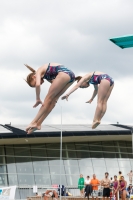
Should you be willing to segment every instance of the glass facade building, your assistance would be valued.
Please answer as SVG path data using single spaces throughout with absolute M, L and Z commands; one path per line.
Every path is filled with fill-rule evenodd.
M 108 171 L 110 176 L 118 175 L 118 171 L 122 171 L 124 176 L 127 181 L 128 179 L 127 173 L 133 168 L 132 145 L 131 141 L 107 141 L 103 142 L 97 141 L 99 142 L 87 142 L 63 143 L 62 159 L 62 163 L 61 176 L 62 184 L 66 186 L 76 186 L 79 178 L 79 174 L 82 173 L 85 178 L 88 174 L 91 178 L 94 172 L 99 180 L 103 178 L 106 171 Z M 0 186 L 8 186 L 16 185 L 20 187 L 25 186 L 31 186 L 36 185 L 40 186 L 44 185 L 60 184 L 60 143 L 47 143 L 45 144 L 32 144 L 10 145 L 6 145 L 0 146 Z

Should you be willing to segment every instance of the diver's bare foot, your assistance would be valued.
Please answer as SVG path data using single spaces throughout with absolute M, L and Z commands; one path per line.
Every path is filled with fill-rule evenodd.
M 96 120 L 98 121 L 93 122 L 92 127 L 92 129 L 95 129 L 100 123 L 100 121 Z
M 39 125 L 35 126 L 37 127 L 32 127 L 28 130 L 27 134 L 31 134 L 33 132 L 37 130 L 40 130 L 41 128 L 41 126 Z
M 26 132 L 28 132 L 32 127 L 36 127 L 38 125 L 36 124 L 29 124 L 27 128 L 26 127 Z
M 30 134 L 35 131 L 38 130 L 37 127 L 32 127 L 28 130 L 27 134 Z
M 32 129 L 40 130 L 41 129 L 41 125 L 37 125 L 37 123 L 33 123 L 35 124 L 31 124 L 26 128 L 26 132 L 29 134 L 33 132 L 34 131 L 36 131 Z M 31 132 L 31 130 L 32 130 L 32 131 Z

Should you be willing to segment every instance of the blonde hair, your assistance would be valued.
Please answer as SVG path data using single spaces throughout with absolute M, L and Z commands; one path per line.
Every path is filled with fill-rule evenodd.
M 31 82 L 33 78 L 32 79 L 33 75 L 35 75 L 36 72 L 33 68 L 26 64 L 23 64 L 31 71 L 33 72 L 31 73 L 27 76 L 26 80 L 25 80 L 30 87 L 32 87 Z

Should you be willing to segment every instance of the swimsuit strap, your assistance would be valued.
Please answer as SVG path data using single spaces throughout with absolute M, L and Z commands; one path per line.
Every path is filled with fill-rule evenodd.
M 88 84 L 89 82 L 94 75 L 95 71 L 94 71 L 91 77 L 88 81 Z
M 47 76 L 47 72 L 50 66 L 50 63 L 49 63 L 47 68 L 44 74 L 43 78 L 46 78 Z

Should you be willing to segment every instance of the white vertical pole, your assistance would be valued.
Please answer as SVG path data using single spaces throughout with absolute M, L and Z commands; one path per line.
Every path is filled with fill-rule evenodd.
M 132 140 L 132 156 L 133 154 L 133 127 L 131 128 Z
M 61 171 L 62 167 L 62 105 L 61 108 L 61 127 L 60 140 L 60 200 L 61 200 L 61 188 L 62 184 L 61 181 L 62 183 L 61 178 L 62 169 Z

